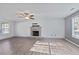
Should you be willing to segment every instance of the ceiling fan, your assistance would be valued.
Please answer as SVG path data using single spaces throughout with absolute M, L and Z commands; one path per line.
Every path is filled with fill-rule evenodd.
M 16 15 L 25 19 L 28 20 L 32 19 L 33 21 L 34 17 L 34 14 L 32 12 L 28 11 L 18 11 L 16 14 Z

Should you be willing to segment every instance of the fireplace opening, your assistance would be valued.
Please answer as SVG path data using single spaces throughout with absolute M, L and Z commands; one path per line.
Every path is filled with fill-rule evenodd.
M 33 31 L 33 36 L 39 36 L 39 31 Z

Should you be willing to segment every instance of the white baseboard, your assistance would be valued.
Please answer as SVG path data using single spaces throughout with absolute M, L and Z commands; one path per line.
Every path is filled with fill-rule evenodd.
M 73 44 L 78 47 L 79 47 L 79 45 L 71 41 L 72 40 L 64 39 L 67 41 Z
M 29 38 L 37 38 L 48 39 L 65 39 L 62 37 L 56 37 L 58 38 L 54 37 L 48 37 L 36 36 L 14 36 L 17 37 Z
M 9 37 L 7 37 L 0 39 L 1 40 L 9 39 L 15 37 L 13 36 Z
M 58 38 L 63 39 L 65 37 L 51 37 L 39 36 L 14 36 L 17 37 L 32 37 L 43 38 Z

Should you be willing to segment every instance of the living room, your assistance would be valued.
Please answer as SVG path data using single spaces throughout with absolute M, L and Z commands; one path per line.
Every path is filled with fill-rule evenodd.
M 67 54 L 74 55 L 78 55 L 79 53 L 78 49 L 79 45 L 78 46 L 79 42 L 79 19 L 78 21 L 79 10 L 78 3 L 72 3 L 74 4 L 68 3 L 54 3 L 56 4 L 52 3 L 8 3 L 10 4 L 6 3 L 2 3 L 1 5 L 0 3 L 0 9 L 1 7 L 0 12 L 0 47 L 1 45 L 0 51 L 0 55 L 69 55 Z

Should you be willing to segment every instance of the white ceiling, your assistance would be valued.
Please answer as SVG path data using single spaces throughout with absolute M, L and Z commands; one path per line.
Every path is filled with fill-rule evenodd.
M 31 3 L 25 3 L 19 4 L 21 3 L 17 4 L 19 3 L 14 4 L 16 3 L 10 3 L 4 4 L 6 3 L 2 4 L 4 3 L 0 4 L 0 19 L 5 19 L 14 20 L 18 19 L 18 20 L 21 18 L 16 17 L 16 12 L 20 10 L 28 10 L 32 11 L 35 15 L 37 17 L 45 17 L 58 18 L 63 18 L 73 13 L 79 9 L 79 4 L 75 3 L 76 4 L 72 3 L 73 4 L 69 3 L 71 4 L 67 3 L 35 3 L 37 4 Z M 72 8 L 76 8 L 75 9 L 71 11 Z

